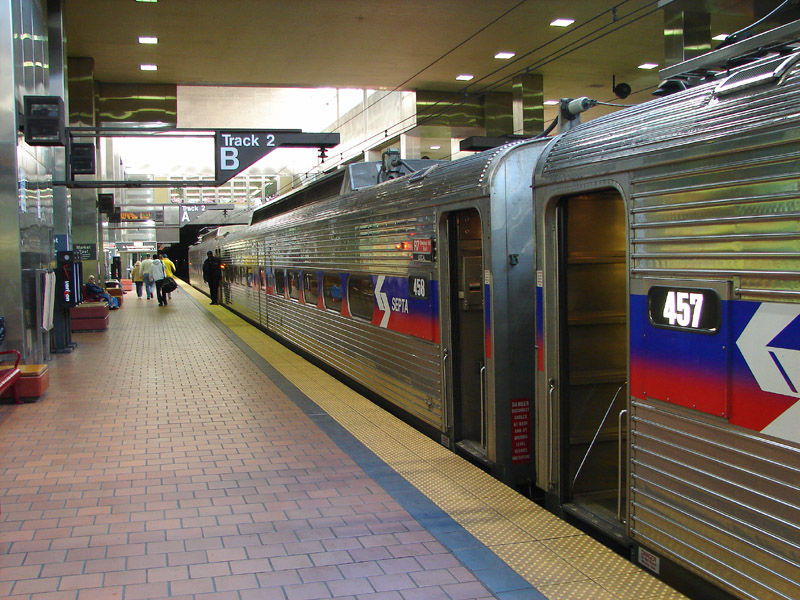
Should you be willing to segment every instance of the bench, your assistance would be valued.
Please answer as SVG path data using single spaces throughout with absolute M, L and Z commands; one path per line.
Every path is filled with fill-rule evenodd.
M 109 316 L 109 309 L 105 302 L 102 301 L 98 302 L 84 302 L 76 306 L 70 308 L 70 324 L 72 332 L 85 331 L 100 331 L 108 328 Z
M 42 396 L 49 387 L 49 371 L 46 364 L 27 364 L 18 366 L 21 373 L 16 388 L 21 398 L 37 398 Z M 0 398 L 9 398 L 13 397 L 13 390 L 6 390 L 0 394 Z
M 18 384 L 21 376 L 21 372 L 19 368 L 19 362 L 21 358 L 20 352 L 15 350 L 8 350 L 6 351 L 0 351 L 0 355 L 15 355 L 15 361 L 13 366 L 4 367 L 0 372 L 0 393 L 11 390 L 16 404 L 22 404 L 19 393 Z
M 121 287 L 119 288 L 107 288 L 106 291 L 111 297 L 115 297 L 117 300 L 118 306 L 121 307 L 123 302 L 124 296 L 124 291 Z

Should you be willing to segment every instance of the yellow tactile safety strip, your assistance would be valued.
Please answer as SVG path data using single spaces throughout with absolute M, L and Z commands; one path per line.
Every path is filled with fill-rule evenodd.
M 221 306 L 203 306 L 221 322 L 383 461 L 413 485 L 519 574 L 551 600 L 687 600 L 682 595 L 615 553 L 377 406 Z M 204 305 L 208 298 L 181 281 L 182 288 Z

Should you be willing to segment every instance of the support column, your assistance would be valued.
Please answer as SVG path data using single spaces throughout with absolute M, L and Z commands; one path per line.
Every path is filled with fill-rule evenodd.
M 517 135 L 532 136 L 543 132 L 544 122 L 543 95 L 543 76 L 539 74 L 525 74 L 515 76 L 512 81 L 512 108 L 513 134 Z
M 50 94 L 61 96 L 65 101 L 65 111 L 69 112 L 69 105 L 66 81 L 66 54 L 63 30 L 63 0 L 48 0 L 47 5 L 48 31 L 48 46 L 50 73 Z M 53 212 L 54 242 L 56 251 L 64 251 L 69 249 L 71 224 L 70 203 L 69 190 L 62 186 L 54 186 L 53 191 Z M 55 177 L 61 179 L 61 174 L 65 175 L 65 153 L 63 148 L 55 147 L 54 152 L 54 169 Z
M 74 188 L 71 195 L 71 244 L 91 244 L 96 248 L 95 259 L 83 261 L 83 275 L 85 281 L 92 273 L 101 281 L 106 280 L 103 265 L 103 240 L 97 207 L 97 190 Z M 94 126 L 96 113 L 95 98 L 94 61 L 90 58 L 70 58 L 68 71 L 69 95 L 69 126 Z M 95 160 L 98 173 L 103 163 L 97 151 Z
M 13 2 L 2 2 L 0 6 L 0 93 L 11 102 L 0 109 L 0 254 L 3 258 L 0 262 L 0 279 L 4 283 L 0 288 L 0 315 L 5 319 L 6 339 L 1 349 L 22 349 L 23 329 L 19 219 L 20 201 L 18 194 L 17 163 L 17 136 L 16 113 L 21 107 L 14 96 L 16 88 L 14 78 L 15 61 L 13 44 L 14 36 L 12 21 Z M 23 185 L 19 191 L 23 194 L 27 191 Z
M 710 14 L 706 12 L 693 11 L 667 6 L 664 11 L 665 57 L 666 66 L 671 66 L 703 54 L 711 50 L 711 33 Z
M 488 137 L 499 137 L 507 135 L 513 130 L 513 120 L 509 110 L 509 97 L 508 93 L 489 92 L 484 98 L 484 113 L 485 135 Z

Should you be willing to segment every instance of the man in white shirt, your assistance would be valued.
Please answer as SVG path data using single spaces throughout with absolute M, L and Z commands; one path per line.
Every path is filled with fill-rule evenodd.
M 144 260 L 141 261 L 140 272 L 142 276 L 145 288 L 147 299 L 148 300 L 152 299 L 154 294 L 154 280 L 151 274 L 151 269 L 153 261 L 148 255 Z

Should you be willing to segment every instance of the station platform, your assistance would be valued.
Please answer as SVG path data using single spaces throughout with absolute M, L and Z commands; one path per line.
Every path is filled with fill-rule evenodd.
M 330 598 L 368 600 L 678 600 L 686 597 L 376 406 L 346 386 L 183 283 L 167 308 L 127 292 L 123 307 L 111 315 L 108 330 L 72 334 L 78 348 L 50 360 L 50 389 L 37 402 L 0 406 L 0 597 L 16 600 L 106 599 L 307 600 Z

